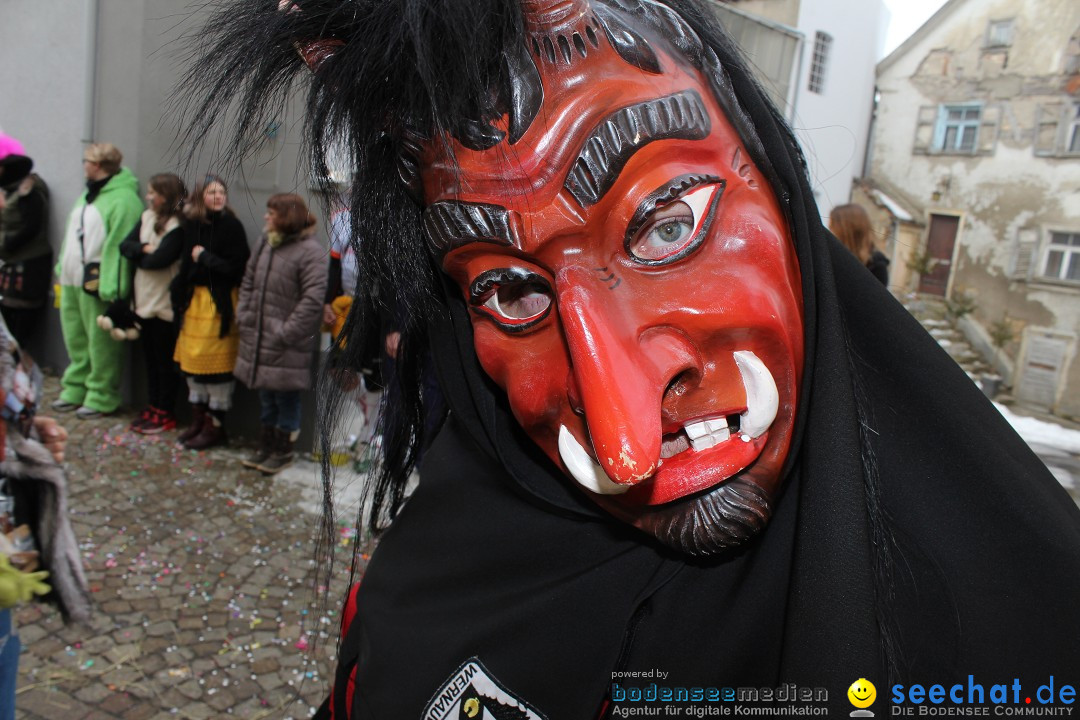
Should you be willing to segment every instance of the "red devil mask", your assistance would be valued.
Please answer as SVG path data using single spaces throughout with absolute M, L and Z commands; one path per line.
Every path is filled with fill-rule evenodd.
M 611 513 L 687 553 L 711 553 L 743 542 L 767 522 L 791 441 L 803 356 L 800 278 L 788 229 L 775 195 L 715 97 L 709 79 L 638 15 L 608 5 L 551 1 L 526 3 L 527 40 L 508 111 L 489 127 L 478 125 L 424 144 L 418 159 L 428 237 L 446 272 L 455 279 L 472 311 L 475 349 L 484 370 L 507 393 L 513 413 L 527 433 L 580 488 Z

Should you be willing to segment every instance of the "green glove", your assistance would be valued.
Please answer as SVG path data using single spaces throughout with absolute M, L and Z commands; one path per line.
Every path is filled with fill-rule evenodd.
M 27 602 L 35 595 L 41 596 L 48 593 L 51 587 L 43 581 L 50 575 L 47 571 L 41 571 L 30 573 L 24 573 L 11 566 L 7 555 L 0 553 L 0 609 L 5 609 L 13 607 L 20 602 Z

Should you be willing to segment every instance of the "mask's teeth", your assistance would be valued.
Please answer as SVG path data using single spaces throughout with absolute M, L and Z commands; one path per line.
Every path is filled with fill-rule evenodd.
M 715 433 L 721 431 L 726 431 L 728 427 L 728 422 L 725 416 L 725 418 L 710 419 L 705 422 L 707 428 L 710 433 Z
M 740 432 L 752 438 L 757 438 L 766 431 L 774 420 L 778 410 L 778 393 L 774 379 L 764 363 L 751 351 L 736 351 L 733 355 L 743 380 L 747 399 L 747 409 L 740 417 Z
M 688 423 L 684 428 L 687 435 L 692 441 L 700 438 L 706 435 L 712 431 L 712 428 L 709 428 L 707 422 L 695 422 L 693 423 Z
M 704 450 L 726 441 L 730 438 L 729 422 L 727 418 L 717 418 L 693 423 L 688 423 L 684 428 L 692 448 L 696 451 Z
M 691 446 L 693 450 L 699 452 L 717 445 L 717 440 L 710 434 L 708 434 L 696 439 L 691 439 Z
M 630 489 L 631 485 L 623 485 L 613 482 L 582 446 L 565 426 L 560 426 L 560 431 L 558 445 L 561 458 L 574 479 L 586 489 L 598 494 L 613 495 L 623 493 Z

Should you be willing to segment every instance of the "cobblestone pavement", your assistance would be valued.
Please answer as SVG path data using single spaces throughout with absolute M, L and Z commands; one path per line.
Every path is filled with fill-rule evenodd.
M 348 579 L 349 545 L 356 532 L 348 525 L 336 527 L 335 569 L 326 603 L 320 599 L 315 562 L 319 481 L 316 467 L 308 461 L 273 479 L 239 466 L 245 447 L 193 452 L 175 447 L 175 431 L 151 438 L 127 431 L 130 413 L 86 421 L 59 415 L 71 434 L 67 454 L 71 513 L 97 610 L 89 627 L 64 626 L 56 610 L 38 603 L 19 607 L 14 615 L 24 647 L 20 660 L 16 718 L 24 720 L 146 720 L 152 718 L 307 718 L 327 695 L 338 632 L 338 610 Z M 58 381 L 46 379 L 47 403 L 55 397 Z

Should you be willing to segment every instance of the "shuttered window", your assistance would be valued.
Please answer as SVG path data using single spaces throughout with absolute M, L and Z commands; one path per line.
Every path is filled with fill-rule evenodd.
M 1046 103 L 1038 106 L 1034 137 L 1034 155 L 1045 157 L 1080 156 L 1080 103 Z
M 955 103 L 933 106 L 921 106 L 918 113 L 913 151 L 920 154 L 992 155 L 996 144 L 1002 109 L 997 105 L 978 103 Z

